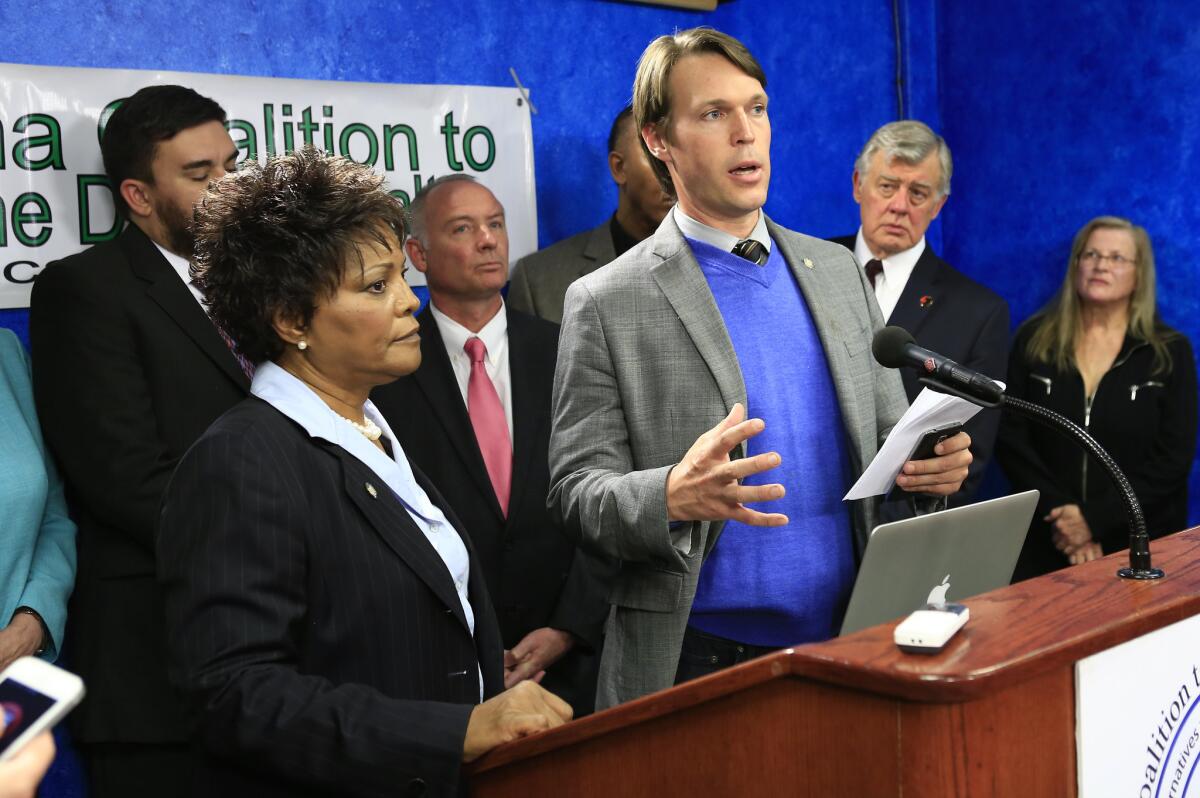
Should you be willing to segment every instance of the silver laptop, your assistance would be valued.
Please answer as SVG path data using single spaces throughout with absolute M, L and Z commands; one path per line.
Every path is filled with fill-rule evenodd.
M 943 601 L 956 602 L 1009 584 L 1040 494 L 1036 489 L 1017 494 L 877 526 L 869 539 L 841 628 L 842 635 L 908 615 L 928 603 Z

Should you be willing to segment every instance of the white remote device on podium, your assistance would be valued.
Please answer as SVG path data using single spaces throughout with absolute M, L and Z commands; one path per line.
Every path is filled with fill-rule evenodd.
M 894 641 L 901 650 L 910 653 L 930 654 L 937 653 L 969 619 L 969 609 L 963 604 L 948 603 L 939 605 L 930 604 L 910 615 L 894 629 Z

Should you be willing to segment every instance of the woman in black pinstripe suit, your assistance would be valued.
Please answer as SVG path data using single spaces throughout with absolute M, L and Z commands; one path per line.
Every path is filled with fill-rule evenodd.
M 193 275 L 214 320 L 256 366 L 250 397 L 218 420 L 183 458 L 166 493 L 158 533 L 159 573 L 166 600 L 172 681 L 181 688 L 199 718 L 195 739 L 205 759 L 195 793 L 234 795 L 453 795 L 461 791 L 459 766 L 501 742 L 569 720 L 569 706 L 531 682 L 503 693 L 502 648 L 494 614 L 470 541 L 431 484 L 409 463 L 384 420 L 367 398 L 370 389 L 413 371 L 420 361 L 415 298 L 404 280 L 403 211 L 368 168 L 309 149 L 246 170 L 215 183 L 197 214 Z

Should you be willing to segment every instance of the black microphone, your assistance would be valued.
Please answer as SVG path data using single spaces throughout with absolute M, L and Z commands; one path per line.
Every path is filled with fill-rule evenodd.
M 970 398 L 993 406 L 1000 402 L 1003 396 L 1003 389 L 997 383 L 984 375 L 963 366 L 938 354 L 918 346 L 909 332 L 898 326 L 888 326 L 876 333 L 872 343 L 872 352 L 877 362 L 889 368 L 911 367 L 965 394 Z

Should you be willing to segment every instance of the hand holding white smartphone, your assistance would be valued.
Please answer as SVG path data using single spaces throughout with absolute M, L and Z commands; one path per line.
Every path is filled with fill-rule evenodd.
M 14 661 L 0 675 L 0 714 L 5 724 L 0 735 L 0 762 L 10 759 L 26 744 L 43 731 L 51 728 L 79 703 L 85 693 L 82 680 L 72 673 L 33 657 L 23 657 Z

